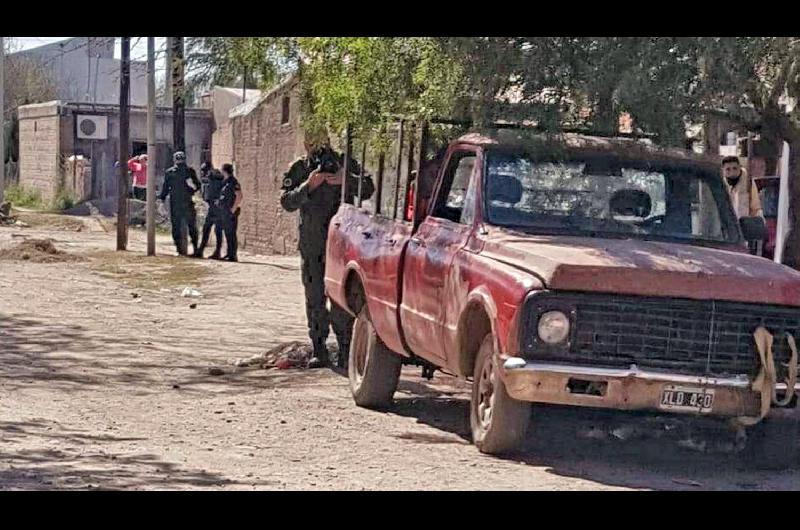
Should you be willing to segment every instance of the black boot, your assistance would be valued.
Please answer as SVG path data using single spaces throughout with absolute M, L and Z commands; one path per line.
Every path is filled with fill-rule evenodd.
M 324 347 L 319 348 L 315 348 L 314 354 L 308 363 L 307 368 L 311 369 L 316 368 L 322 368 L 330 366 L 329 354 L 327 348 L 323 346 Z

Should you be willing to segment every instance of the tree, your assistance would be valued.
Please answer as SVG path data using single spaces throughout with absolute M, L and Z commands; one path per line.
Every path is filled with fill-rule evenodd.
M 720 116 L 774 140 L 785 140 L 790 146 L 790 232 L 785 251 L 785 263 L 800 269 L 800 110 L 796 106 L 800 93 L 800 39 L 789 37 L 752 37 L 698 38 L 699 83 L 696 98 L 702 111 L 711 116 Z M 772 141 L 776 149 L 779 142 Z
M 12 178 L 16 178 L 16 163 L 19 158 L 18 123 L 16 109 L 22 105 L 38 103 L 55 99 L 57 95 L 55 84 L 44 65 L 35 60 L 19 54 L 13 54 L 15 46 L 13 39 L 5 39 L 6 53 L 4 64 L 4 91 L 3 112 L 5 120 L 5 153 L 7 174 Z
M 197 38 L 199 79 L 235 82 L 247 66 L 261 88 L 275 82 L 281 69 L 295 68 L 303 80 L 304 120 L 310 126 L 326 126 L 340 132 L 348 122 L 364 129 L 379 127 L 389 113 L 421 118 L 443 115 L 470 115 L 478 124 L 504 118 L 534 121 L 545 127 L 585 126 L 607 132 L 617 131 L 619 113 L 628 112 L 639 129 L 656 133 L 661 144 L 683 146 L 688 122 L 699 123 L 708 115 L 723 116 L 765 136 L 787 140 L 792 147 L 791 179 L 792 230 L 787 250 L 787 262 L 800 268 L 800 116 L 794 103 L 800 96 L 800 40 L 786 37 L 655 37 L 424 37 L 305 37 L 301 38 Z
M 247 88 L 260 88 L 272 86 L 279 79 L 280 75 L 296 67 L 295 56 L 295 40 L 291 38 L 271 37 L 190 37 L 186 39 L 187 47 L 187 80 L 192 86 L 206 88 L 212 85 L 240 86 L 244 83 Z M 247 79 L 243 78 L 247 70 Z

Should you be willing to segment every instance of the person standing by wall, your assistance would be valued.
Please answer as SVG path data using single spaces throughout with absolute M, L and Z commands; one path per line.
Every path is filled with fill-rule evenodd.
M 201 258 L 209 240 L 212 227 L 214 228 L 215 238 L 215 249 L 209 259 L 220 259 L 224 218 L 224 213 L 220 204 L 221 193 L 224 181 L 222 173 L 215 169 L 210 162 L 206 162 L 201 167 L 201 181 L 204 185 L 203 192 L 203 198 L 208 206 L 208 210 L 202 230 L 202 237 L 200 246 L 193 256 Z
M 222 166 L 223 182 L 219 202 L 223 224 L 227 247 L 227 255 L 222 259 L 235 262 L 238 261 L 238 241 L 237 236 L 238 224 L 238 220 L 240 213 L 240 206 L 242 199 L 241 187 L 234 175 L 234 170 L 231 164 L 227 163 Z

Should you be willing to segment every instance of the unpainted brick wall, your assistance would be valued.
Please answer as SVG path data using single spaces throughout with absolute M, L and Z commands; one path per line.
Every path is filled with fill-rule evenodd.
M 231 163 L 234 159 L 232 133 L 232 128 L 229 122 L 217 126 L 219 127 L 212 133 L 211 147 L 212 153 L 212 162 L 215 168 L 219 168 L 225 163 Z
M 299 84 L 295 82 L 287 85 L 269 95 L 259 106 L 247 115 L 235 117 L 231 120 L 233 155 L 237 176 L 242 186 L 243 200 L 239 227 L 239 237 L 243 247 L 252 252 L 267 254 L 293 254 L 297 252 L 297 212 L 289 213 L 283 210 L 279 202 L 283 175 L 293 161 L 303 154 L 302 130 L 300 124 Z M 287 94 L 290 98 L 289 122 L 281 124 L 283 99 Z
M 53 115 L 21 119 L 19 123 L 20 131 L 20 172 L 19 183 L 22 188 L 33 190 L 39 190 L 43 201 L 51 201 L 57 195 L 60 178 L 59 155 L 59 116 Z

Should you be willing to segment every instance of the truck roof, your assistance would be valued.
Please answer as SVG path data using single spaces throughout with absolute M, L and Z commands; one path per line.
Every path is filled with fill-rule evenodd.
M 603 137 L 572 133 L 558 133 L 548 134 L 537 131 L 529 131 L 518 129 L 494 129 L 489 131 L 470 132 L 458 138 L 457 142 L 498 149 L 521 150 L 525 152 L 539 152 L 557 149 L 583 154 L 612 155 L 627 159 L 645 160 L 657 163 L 688 165 L 718 172 L 722 157 L 704 154 L 698 154 L 684 149 L 663 147 L 632 138 L 610 137 Z

